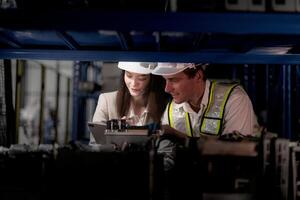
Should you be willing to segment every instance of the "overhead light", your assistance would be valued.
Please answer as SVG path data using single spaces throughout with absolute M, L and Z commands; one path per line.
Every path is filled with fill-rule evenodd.
M 254 48 L 247 52 L 247 54 L 262 54 L 279 55 L 283 55 L 287 53 L 292 47 L 256 47 L 258 48 Z

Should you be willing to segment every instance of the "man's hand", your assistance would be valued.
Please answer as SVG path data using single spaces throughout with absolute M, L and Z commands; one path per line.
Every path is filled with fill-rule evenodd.
M 185 143 L 185 142 L 187 138 L 186 134 L 179 131 L 173 128 L 168 125 L 162 125 L 161 127 L 161 131 L 160 136 L 165 137 L 163 136 L 168 137 L 173 137 L 181 142 Z

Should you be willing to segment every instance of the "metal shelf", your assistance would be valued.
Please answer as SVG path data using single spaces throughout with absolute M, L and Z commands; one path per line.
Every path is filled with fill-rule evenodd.
M 180 12 L 173 13 L 169 12 L 106 12 L 94 10 L 50 10 L 43 11 L 32 10 L 0 10 L 0 58 L 35 59 L 68 60 L 77 60 L 90 61 L 94 60 L 111 61 L 126 60 L 204 62 L 228 64 L 298 64 L 300 60 L 300 53 L 299 48 L 300 40 L 296 38 L 300 33 L 300 15 L 284 13 L 257 13 L 237 12 L 233 13 L 193 12 L 186 13 Z
M 248 90 L 256 102 L 263 99 L 262 95 L 256 94 L 256 90 L 263 85 L 268 85 L 261 93 L 268 93 L 263 106 L 270 112 L 267 124 L 276 124 L 275 131 L 281 132 L 282 136 L 289 138 L 299 129 L 299 125 L 296 121 L 299 117 L 299 108 L 297 104 L 299 97 L 298 89 L 299 83 L 300 43 L 300 15 L 296 13 L 262 13 L 240 12 L 162 12 L 146 11 L 142 12 L 124 11 L 107 11 L 92 9 L 54 10 L 55 9 L 41 10 L 36 9 L 28 10 L 14 9 L 16 10 L 0 10 L 0 59 L 35 59 L 58 60 L 93 61 L 111 61 L 115 62 L 120 60 L 141 61 L 206 62 L 216 64 L 245 64 L 243 75 Z M 258 80 L 254 78 L 261 72 L 261 66 L 248 68 L 247 64 L 268 64 L 263 72 L 262 85 L 257 84 Z M 74 107 L 74 113 L 82 113 L 79 109 L 80 94 L 73 103 Z M 73 138 L 77 138 L 79 132 L 83 132 L 82 128 L 74 127 Z M 74 117 L 74 124 L 81 120 Z M 280 68 L 271 64 L 281 64 Z M 280 98 L 270 98 L 275 96 Z
M 126 51 L 101 51 L 79 50 L 52 50 L 38 49 L 40 50 L 32 49 L 0 49 L 0 58 L 13 59 L 34 59 L 57 60 L 70 60 L 93 61 L 101 60 L 102 61 L 116 61 L 120 60 L 141 61 L 161 61 L 190 62 L 205 62 L 217 64 L 300 64 L 300 54 L 291 54 L 275 55 L 268 53 L 244 53 L 222 52 L 214 51 L 216 52 L 208 52 L 203 51 L 199 52 L 148 52 Z

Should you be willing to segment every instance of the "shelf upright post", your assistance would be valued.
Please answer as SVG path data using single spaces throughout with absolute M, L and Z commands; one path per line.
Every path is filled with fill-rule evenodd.
M 6 90 L 5 69 L 6 71 L 3 61 L 0 61 L 0 145 L 2 146 L 6 146 L 8 138 L 8 126 L 7 115 L 8 113 L 6 101 Z
M 102 75 L 102 71 L 103 63 L 94 65 L 93 64 L 94 68 L 94 74 L 93 81 L 94 83 L 100 85 L 101 87 L 101 91 L 102 89 L 102 82 L 101 82 L 103 79 Z M 97 105 L 97 102 L 99 95 L 100 92 L 98 91 L 93 91 L 93 98 L 96 102 Z M 96 108 L 97 107 L 93 108 L 96 109 Z
M 264 118 L 265 116 L 263 123 L 264 121 L 264 126 L 267 127 L 267 125 L 269 114 L 269 102 L 268 104 L 269 100 L 270 91 L 269 87 L 270 89 L 269 76 L 269 71 L 270 65 L 267 65 L 263 68 L 265 69 L 265 73 L 264 77 L 265 81 L 265 94 L 264 98 L 265 104 L 265 114 Z
M 69 110 L 70 104 L 70 98 L 71 82 L 71 78 L 68 77 L 67 80 L 67 90 L 66 105 L 66 120 L 65 133 L 65 137 L 64 142 L 66 145 L 69 139 L 69 131 L 70 133 L 69 126 L 69 112 L 70 108 Z
M 58 123 L 59 107 L 60 91 L 60 81 L 61 77 L 58 67 L 56 70 L 56 88 L 55 103 L 55 107 L 54 128 L 55 133 L 54 142 L 58 143 Z
M 233 65 L 232 68 L 232 80 L 234 81 L 238 81 L 238 74 L 237 65 Z
M 20 115 L 22 96 L 23 92 L 22 81 L 24 74 L 24 69 L 25 71 L 24 65 L 25 67 L 25 61 L 23 60 L 17 60 L 16 70 L 16 74 L 15 99 L 15 110 L 16 114 L 15 123 L 15 130 L 16 138 L 15 142 L 18 143 L 19 141 L 19 133 L 20 119 Z
M 79 89 L 79 82 L 87 79 L 87 69 L 90 63 L 91 62 L 85 62 L 77 61 L 76 60 L 74 69 L 73 88 L 73 115 L 72 136 L 72 140 L 76 140 L 81 139 L 82 134 L 84 134 L 86 121 L 86 103 L 84 99 L 84 95 Z
M 39 144 L 43 144 L 45 141 L 45 137 L 44 132 L 45 134 L 44 127 L 44 111 L 45 113 L 44 107 L 45 97 L 46 79 L 46 69 L 45 65 L 41 65 L 41 84 L 40 101 L 40 106 L 39 123 Z
M 86 104 L 86 94 L 81 89 L 78 94 L 79 94 L 78 99 L 79 97 L 79 111 L 77 128 L 78 130 L 78 134 L 77 139 L 81 139 L 85 138 L 83 137 L 85 133 L 86 127 Z M 87 81 L 87 73 L 90 62 L 80 62 L 80 73 L 79 78 L 80 76 L 80 81 Z
M 265 97 L 265 101 L 267 105 L 268 106 L 269 96 L 269 86 L 270 88 L 269 84 L 269 80 L 268 82 L 269 78 L 269 70 L 270 66 L 268 65 L 266 65 L 265 70 L 266 70 L 265 77 L 266 82 L 265 87 L 266 87 L 265 90 L 266 91 L 265 95 L 266 93 Z M 268 107 L 267 106 L 267 108 L 268 111 Z
M 268 131 L 280 134 L 280 138 L 282 135 L 283 126 L 282 122 L 283 116 L 283 101 L 282 103 L 283 98 L 281 98 L 283 95 L 283 91 L 282 86 L 283 88 L 282 75 L 282 67 L 278 65 L 269 65 L 267 71 L 267 94 L 267 126 Z
M 300 65 L 296 65 L 295 68 L 296 66 L 296 84 L 295 88 L 296 94 L 296 99 L 295 103 L 296 109 L 296 128 L 295 133 L 297 133 L 296 138 L 298 141 L 300 138 L 300 104 L 299 106 L 300 98 Z
M 252 65 L 250 69 L 251 69 L 251 73 L 250 86 L 250 91 L 252 103 L 255 109 L 257 109 L 257 104 L 258 106 L 257 99 L 257 92 L 256 88 L 257 78 L 256 80 L 257 74 L 257 65 Z
M 93 78 L 93 82 L 96 84 L 103 85 L 100 82 L 101 78 L 102 80 L 102 74 L 101 76 L 102 70 L 102 63 L 101 65 L 95 64 L 97 65 L 93 65 L 93 74 L 94 74 Z M 93 105 L 93 110 L 97 109 L 96 108 L 99 95 L 99 94 L 98 90 L 96 93 L 95 90 L 92 94 L 92 98 L 95 102 L 94 107 Z
M 16 134 L 14 126 L 15 126 L 15 111 L 13 107 L 13 95 L 11 75 L 12 75 L 11 68 L 11 60 L 6 59 L 5 61 L 4 59 L 4 68 L 5 88 L 5 97 L 6 115 L 7 135 L 7 140 L 5 146 L 9 147 L 11 144 L 15 144 L 16 142 Z
M 246 91 L 250 98 L 254 108 L 256 111 L 257 106 L 256 85 L 257 80 L 256 79 L 256 71 L 257 73 L 256 67 L 258 66 L 254 65 L 250 65 L 246 64 L 245 63 L 243 72 L 244 76 L 244 87 Z
M 243 67 L 243 81 L 244 79 L 243 84 L 245 89 L 248 93 L 249 83 L 249 65 L 247 64 L 246 63 Z
M 79 105 L 79 87 L 80 65 L 80 61 L 75 61 L 74 65 L 73 80 L 73 103 L 72 108 L 73 106 L 72 127 L 72 140 L 77 140 L 78 132 L 77 126 L 78 126 Z
M 283 112 L 282 125 L 283 123 L 282 132 L 284 138 L 291 139 L 292 135 L 291 122 L 291 101 L 292 103 L 291 95 L 292 91 L 291 90 L 292 77 L 291 76 L 291 65 L 290 65 L 286 64 L 288 65 L 284 65 L 281 67 L 282 83 L 282 92 Z

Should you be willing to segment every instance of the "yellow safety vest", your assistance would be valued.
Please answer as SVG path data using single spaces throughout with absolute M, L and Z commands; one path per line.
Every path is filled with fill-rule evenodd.
M 220 135 L 222 131 L 223 120 L 225 107 L 227 102 L 230 95 L 233 90 L 238 84 L 227 83 L 223 83 L 212 81 L 209 91 L 209 97 L 208 104 L 205 110 L 202 118 L 200 124 L 200 134 L 216 135 Z M 189 113 L 185 111 L 185 118 L 186 132 L 189 137 L 194 137 Z M 173 118 L 173 99 L 168 106 L 168 116 L 169 124 L 171 127 L 176 129 Z

